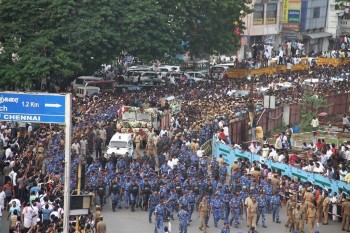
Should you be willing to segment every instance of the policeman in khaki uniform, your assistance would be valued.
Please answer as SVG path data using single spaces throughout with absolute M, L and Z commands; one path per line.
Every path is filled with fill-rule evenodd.
M 321 222 L 322 221 L 323 207 L 323 202 L 324 198 L 322 194 L 322 192 L 318 197 L 316 203 L 317 212 L 317 216 L 318 222 Z
M 290 198 L 287 202 L 286 204 L 287 212 L 287 216 L 288 218 L 286 223 L 285 226 L 291 228 L 289 229 L 293 229 L 294 225 L 293 220 L 293 210 L 295 209 L 296 205 L 295 198 L 294 200 L 294 196 L 293 194 L 289 194 Z
M 247 219 L 247 227 L 249 227 L 248 211 L 249 206 L 252 204 L 253 204 L 252 197 L 253 199 L 253 193 L 250 191 L 249 195 L 245 200 L 244 204 L 246 209 L 247 217 L 246 215 Z
M 314 226 L 317 216 L 317 212 L 315 206 L 311 203 L 307 209 L 306 215 L 307 217 L 307 221 L 309 232 L 310 233 L 314 233 Z
M 303 219 L 303 215 L 302 211 L 300 207 L 300 204 L 297 204 L 296 208 L 293 210 L 292 215 L 294 217 L 292 217 L 294 221 L 294 230 L 295 230 L 299 233 L 301 233 L 303 231 L 302 224 Z
M 135 158 L 139 155 L 141 155 L 141 149 L 140 151 L 142 141 L 142 137 L 141 136 L 137 131 L 135 135 L 134 135 L 135 151 L 134 151 L 136 155 Z
M 329 196 L 327 192 L 325 192 L 325 197 L 322 204 L 323 216 L 323 225 L 328 225 L 328 215 L 330 200 Z
M 249 205 L 248 206 L 247 216 L 248 222 L 248 228 L 253 227 L 257 228 L 256 227 L 256 223 L 257 217 L 258 206 L 255 197 L 252 197 L 252 203 Z
M 97 230 L 97 225 L 100 220 L 101 214 L 101 207 L 98 205 L 96 205 L 95 221 L 96 232 Z
M 302 218 L 300 223 L 301 225 L 301 229 L 304 229 L 305 220 L 307 221 L 306 215 L 306 211 L 307 211 L 304 199 L 301 199 L 300 202 L 300 209 L 302 213 Z
M 106 223 L 104 221 L 103 223 L 103 218 L 101 215 L 99 218 L 99 221 L 97 225 L 96 226 L 97 231 L 95 232 L 100 233 L 107 233 Z
M 306 192 L 303 197 L 305 201 L 306 207 L 307 210 L 309 206 L 314 203 L 314 196 L 311 192 L 311 187 L 308 187 L 306 190 Z
M 342 223 L 342 231 L 345 231 L 350 232 L 349 229 L 350 211 L 350 196 L 348 196 L 347 195 L 346 200 L 342 205 L 342 214 L 343 218 Z
M 200 219 L 201 219 L 200 227 L 199 228 L 200 230 L 205 232 L 206 233 L 206 227 L 207 229 L 206 223 L 206 219 L 208 215 L 209 212 L 208 208 L 207 195 L 203 197 L 201 202 L 199 204 L 198 210 Z

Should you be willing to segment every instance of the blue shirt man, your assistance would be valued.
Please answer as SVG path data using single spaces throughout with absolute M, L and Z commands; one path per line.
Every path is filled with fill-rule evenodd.
M 155 227 L 154 232 L 157 233 L 159 228 L 161 232 L 162 233 L 164 233 L 164 219 L 165 211 L 164 200 L 162 199 L 160 199 L 160 203 L 155 207 L 155 212 L 154 210 L 155 216 Z
M 187 233 L 187 226 L 189 219 L 189 215 L 188 211 L 186 211 L 184 206 L 182 206 L 182 210 L 179 211 L 177 215 L 178 215 L 179 219 L 179 233 Z

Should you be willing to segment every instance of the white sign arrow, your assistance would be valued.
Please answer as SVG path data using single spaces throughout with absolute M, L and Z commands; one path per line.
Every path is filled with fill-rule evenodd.
M 58 108 L 62 106 L 63 105 L 57 104 L 53 104 L 45 103 L 45 107 L 47 107 Z

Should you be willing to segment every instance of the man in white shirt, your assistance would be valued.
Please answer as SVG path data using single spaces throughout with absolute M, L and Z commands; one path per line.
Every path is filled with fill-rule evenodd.
M 33 131 L 33 128 L 30 122 L 27 130 L 29 134 L 30 133 Z
M 33 226 L 37 225 L 37 220 L 39 217 L 39 209 L 36 204 L 36 203 L 37 202 L 33 203 L 31 207 L 33 210 L 32 221 L 32 225 L 35 225 Z
M 79 154 L 80 150 L 80 145 L 77 140 L 74 140 L 74 142 L 71 147 L 72 150 L 76 152 L 76 154 Z
M 350 161 L 350 151 L 348 147 L 345 147 L 344 158 L 348 161 Z
M 159 134 L 159 136 L 161 139 L 164 134 L 168 134 L 168 131 L 164 128 L 166 127 L 163 127 Z
M 80 146 L 81 154 L 85 157 L 87 154 L 87 146 L 88 142 L 85 137 L 84 135 L 80 141 Z
M 30 203 L 27 203 L 27 206 L 24 208 L 22 212 L 23 216 L 23 225 L 26 230 L 29 230 L 30 226 L 31 228 L 33 216 L 34 214 L 34 210 L 31 206 Z
M 4 187 L 0 186 L 0 209 L 4 209 L 5 205 L 6 195 L 4 191 L 3 192 L 3 188 Z
M 8 160 L 12 159 L 13 155 L 12 148 L 10 147 L 6 149 L 5 152 L 6 159 Z
M 314 138 L 316 135 L 317 129 L 319 125 L 319 120 L 315 117 L 314 116 L 311 122 L 312 130 Z
M 281 150 L 283 148 L 282 143 L 281 137 L 279 136 L 276 137 L 275 145 L 275 149 L 277 150 Z
M 226 135 L 226 140 L 229 145 L 231 145 L 231 142 L 229 133 L 229 129 L 228 125 L 224 125 L 223 129 L 224 131 L 225 137 Z
M 12 183 L 12 184 L 14 187 L 14 189 L 17 185 L 16 180 L 17 182 L 17 174 L 12 168 L 12 170 L 9 174 L 10 179 L 11 177 Z
M 252 142 L 249 147 L 249 149 L 252 154 L 256 154 L 256 149 L 255 144 L 256 143 Z
M 102 145 L 102 149 L 105 149 L 106 144 L 107 132 L 105 128 L 103 126 L 99 131 L 100 136 L 103 142 Z
M 321 162 L 317 162 L 316 165 L 313 170 L 314 173 L 323 174 L 324 172 L 324 167 L 319 163 Z
M 284 161 L 285 157 L 284 153 L 281 153 L 278 158 L 278 162 L 282 163 Z

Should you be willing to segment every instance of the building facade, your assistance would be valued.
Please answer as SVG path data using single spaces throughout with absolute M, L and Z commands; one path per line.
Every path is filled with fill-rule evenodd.
M 247 50 L 255 44 L 270 44 L 277 50 L 279 46 L 288 42 L 298 41 L 304 43 L 304 54 L 309 56 L 333 49 L 339 49 L 345 35 L 350 35 L 350 25 L 348 0 L 253 0 L 252 5 L 253 13 L 249 14 L 243 19 L 245 23 L 246 29 L 242 35 L 241 48 L 238 54 L 240 59 L 244 57 Z

